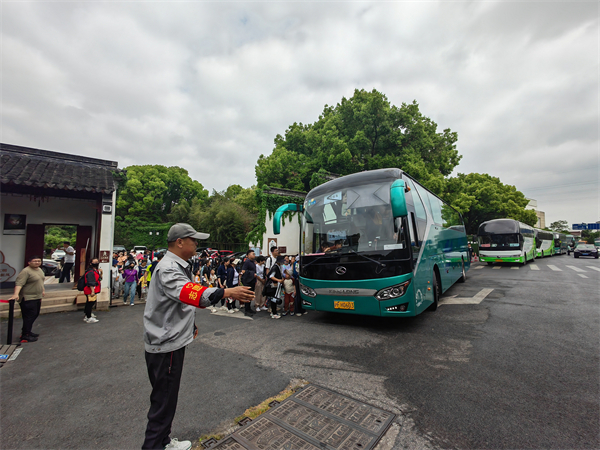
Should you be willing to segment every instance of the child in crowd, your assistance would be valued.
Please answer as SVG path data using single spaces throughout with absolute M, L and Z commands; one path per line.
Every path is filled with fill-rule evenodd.
M 284 316 L 289 313 L 292 317 L 294 314 L 294 300 L 295 286 L 294 284 L 292 266 L 288 262 L 288 257 L 286 257 L 286 263 L 283 269 L 283 274 L 284 282 L 283 280 L 284 298 L 284 310 L 282 314 Z
M 200 269 L 196 270 L 194 277 L 194 283 L 197 284 L 201 284 L 201 282 Z
M 209 287 L 216 287 L 217 281 L 217 277 L 215 271 L 215 269 L 211 269 L 210 274 L 209 283 Z

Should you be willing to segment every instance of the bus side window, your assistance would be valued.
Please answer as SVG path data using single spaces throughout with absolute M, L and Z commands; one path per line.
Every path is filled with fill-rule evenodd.
M 416 264 L 420 250 L 420 244 L 418 236 L 418 230 L 415 218 L 415 214 L 412 212 L 410 212 L 410 222 L 409 228 L 411 244 L 412 252 L 413 263 Z

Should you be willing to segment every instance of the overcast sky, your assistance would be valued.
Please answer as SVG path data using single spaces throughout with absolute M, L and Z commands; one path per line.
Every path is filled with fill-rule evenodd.
M 382 91 L 394 105 L 417 100 L 424 115 L 433 119 L 440 128 L 458 132 L 457 148 L 464 157 L 455 172 L 480 172 L 496 176 L 537 200 L 539 209 L 546 212 L 546 221 L 593 222 L 600 220 L 599 184 L 599 14 L 597 2 L 458 2 L 446 3 L 424 2 L 255 2 L 1 2 L 2 142 L 117 161 L 121 168 L 138 163 L 182 166 L 208 189 L 222 190 L 232 183 L 248 187 L 256 183 L 254 168 L 259 155 L 272 153 L 274 138 L 294 122 L 315 123 L 325 104 L 335 105 L 357 88 Z

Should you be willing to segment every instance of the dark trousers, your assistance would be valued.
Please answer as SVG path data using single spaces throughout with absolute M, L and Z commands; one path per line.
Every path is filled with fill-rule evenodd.
M 162 449 L 170 443 L 171 426 L 176 410 L 185 352 L 185 347 L 169 353 L 151 353 L 145 352 L 146 363 L 152 390 L 150 398 L 151 404 L 148 414 L 148 422 L 146 430 L 144 443 L 141 449 Z
M 271 311 L 272 314 L 275 315 L 277 314 L 277 303 L 271 300 L 270 296 L 267 301 L 270 303 Z
M 96 303 L 96 300 L 92 301 L 90 301 L 90 296 L 86 294 L 86 302 L 84 308 L 84 312 L 86 316 L 89 319 L 91 317 L 92 311 L 93 308 Z M 92 298 L 97 299 L 97 295 Z
M 59 283 L 63 283 L 66 278 L 67 283 L 71 281 L 71 276 L 70 278 L 72 268 L 73 268 L 74 263 L 64 263 L 64 265 L 62 269 L 60 278 L 59 279 Z
M 244 311 L 247 312 L 252 312 L 251 307 L 251 302 L 246 302 L 248 303 L 244 303 Z M 256 278 L 253 283 L 248 285 L 251 289 L 252 292 L 255 292 L 256 286 Z
M 303 314 L 304 310 L 303 308 L 300 290 L 299 283 L 299 279 L 295 278 L 294 281 L 295 286 L 296 290 L 296 294 L 294 306 L 295 310 L 295 314 Z
M 28 335 L 32 330 L 33 324 L 39 315 L 41 306 L 41 299 L 36 300 L 27 300 L 29 301 L 22 300 L 19 304 L 21 311 L 23 323 L 22 326 L 22 336 Z

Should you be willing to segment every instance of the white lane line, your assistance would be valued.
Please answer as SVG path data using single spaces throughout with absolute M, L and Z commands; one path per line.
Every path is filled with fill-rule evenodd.
M 493 267 L 493 269 L 498 270 L 502 268 L 501 266 L 497 266 Z
M 586 271 L 574 266 L 569 265 L 565 266 L 577 272 L 581 272 L 585 273 Z
M 587 276 L 582 274 L 577 274 L 581 277 L 584 278 L 589 278 Z
M 217 312 L 211 312 L 210 315 L 234 318 L 236 319 L 253 320 L 252 318 L 244 315 L 241 311 L 229 314 L 227 311 L 221 310 L 217 310 Z
M 471 298 L 467 298 L 451 297 L 442 298 L 439 305 L 446 304 L 480 304 L 482 300 L 484 300 L 494 289 L 490 288 L 486 288 L 481 290 L 481 291 Z
M 479 269 L 483 269 L 484 266 L 481 265 L 479 266 L 474 267 L 474 270 Z
M 540 270 L 538 266 L 534 264 L 530 264 L 531 271 L 532 270 Z
M 600 272 L 600 268 L 592 266 L 586 266 L 586 267 Z
M 518 270 L 519 268 L 519 266 L 514 266 L 510 268 L 513 270 Z
M 549 268 L 554 271 L 561 271 L 563 270 L 559 268 L 554 265 L 548 265 Z

